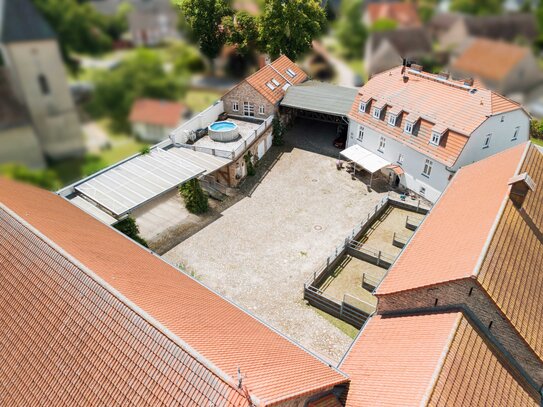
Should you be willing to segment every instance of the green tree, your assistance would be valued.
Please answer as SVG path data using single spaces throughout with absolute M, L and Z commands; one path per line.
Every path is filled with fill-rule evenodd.
M 337 23 L 336 33 L 339 41 L 342 45 L 348 57 L 357 58 L 362 56 L 363 52 L 363 48 L 367 37 L 367 33 L 362 21 L 362 0 L 342 0 L 340 12 L 340 18 Z
M 201 72 L 205 70 L 205 65 L 201 55 L 197 49 L 191 45 L 183 42 L 176 41 L 167 48 L 167 52 L 169 56 L 169 60 L 173 63 L 175 75 L 182 75 Z
M 536 139 L 543 139 L 543 120 L 532 119 L 530 122 L 530 137 Z
M 102 72 L 96 76 L 94 96 L 89 107 L 92 113 L 98 116 L 109 116 L 112 120 L 113 130 L 118 131 L 129 131 L 128 117 L 134 101 L 143 97 L 168 100 L 178 100 L 186 88 L 184 78 L 178 76 L 174 77 L 165 72 L 162 60 L 158 54 L 150 50 L 140 49 L 132 56 L 123 61 L 122 65 L 111 71 Z
M 208 196 L 204 192 L 201 187 L 199 180 L 195 178 L 193 178 L 179 187 L 179 191 L 185 202 L 185 205 L 188 211 L 195 214 L 199 214 L 207 212 L 209 208 L 208 200 Z
M 245 11 L 239 11 L 233 16 L 229 16 L 223 17 L 222 22 L 223 27 L 227 35 L 226 44 L 237 46 L 237 50 L 241 55 L 246 55 L 256 48 L 259 34 L 258 29 L 258 23 L 257 18 Z
M 370 28 L 371 33 L 372 32 L 379 32 L 392 31 L 396 29 L 397 27 L 397 22 L 394 20 L 386 18 L 382 18 L 375 21 Z
M 310 49 L 313 40 L 323 33 L 327 23 L 325 13 L 318 0 L 265 0 L 264 9 L 259 21 L 259 27 L 260 41 L 265 51 L 269 53 L 272 58 L 276 58 L 283 53 L 294 61 L 302 54 Z
M 191 33 L 198 42 L 202 53 L 208 57 L 213 67 L 213 59 L 217 57 L 226 41 L 227 37 L 226 33 L 221 24 L 223 17 L 232 15 L 232 10 L 230 6 L 230 2 L 226 0 L 174 0 L 174 2 L 180 9 Z
M 143 246 L 148 248 L 148 244 L 146 240 L 140 236 L 139 228 L 134 218 L 129 216 L 115 224 L 114 227 L 122 233 Z
M 502 0 L 452 0 L 450 7 L 451 11 L 459 12 L 476 15 L 487 15 L 498 14 L 502 12 Z
M 278 146 L 280 146 L 284 144 L 284 140 L 283 136 L 284 136 L 285 129 L 279 118 L 275 115 L 272 121 L 272 125 L 273 145 Z
M 72 52 L 91 54 L 99 54 L 111 49 L 112 41 L 105 31 L 107 24 L 105 18 L 98 13 L 89 3 L 80 3 L 75 0 L 33 0 L 35 5 L 49 23 L 58 36 L 60 46 L 63 57 L 73 70 L 76 66 L 75 62 L 70 56 Z
M 50 170 L 32 170 L 21 164 L 5 164 L 0 167 L 0 174 L 8 178 L 19 181 L 50 190 L 57 190 L 62 185 L 56 173 Z

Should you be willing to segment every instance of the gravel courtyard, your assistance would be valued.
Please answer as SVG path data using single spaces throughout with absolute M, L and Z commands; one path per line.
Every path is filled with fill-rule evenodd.
M 299 343 L 333 362 L 337 362 L 352 341 L 348 336 L 319 315 L 303 302 L 303 284 L 311 274 L 344 239 L 356 223 L 365 217 L 383 196 L 375 192 L 369 193 L 366 186 L 358 180 L 354 181 L 345 171 L 337 171 L 335 159 L 300 149 L 294 148 L 284 152 L 251 195 L 244 198 L 224 211 L 221 217 L 165 254 L 166 259 L 177 265 L 183 264 L 193 276 L 249 311 Z

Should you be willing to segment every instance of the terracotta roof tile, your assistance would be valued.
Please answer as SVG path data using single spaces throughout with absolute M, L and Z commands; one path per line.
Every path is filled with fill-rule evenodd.
M 387 276 L 377 290 L 377 295 L 381 295 L 473 276 L 480 258 L 484 252 L 485 245 L 496 222 L 509 191 L 508 181 L 516 172 L 529 143 L 524 143 L 471 165 L 462 168 L 454 177 L 442 196 L 390 270 Z
M 297 84 L 303 82 L 307 79 L 307 75 L 293 62 L 287 57 L 283 55 L 270 64 L 266 65 L 258 71 L 244 80 L 248 83 L 272 103 L 275 104 L 283 98 L 286 90 L 285 86 Z M 293 78 L 286 70 L 291 70 L 295 75 Z M 272 86 L 273 90 L 267 85 L 269 84 Z M 277 83 L 273 83 L 274 79 Z
M 367 7 L 367 12 L 370 24 L 374 23 L 380 19 L 390 19 L 396 21 L 399 27 L 407 27 L 420 26 L 421 24 L 415 3 L 405 2 L 394 2 L 390 3 L 386 2 L 382 2 L 378 3 L 370 3 Z
M 460 312 L 392 317 L 375 316 L 367 324 L 340 367 L 351 376 L 351 380 L 346 407 L 380 406 L 413 406 L 417 405 L 440 406 L 538 406 L 541 399 L 536 390 L 529 386 L 500 355 L 497 351 L 470 323 Z
M 529 48 L 501 41 L 496 41 L 484 38 L 480 38 L 474 40 L 452 64 L 452 69 L 461 72 L 484 79 L 494 80 L 499 81 L 505 78 L 519 63 L 524 58 L 531 52 Z
M 479 88 L 472 92 L 461 86 L 462 82 L 438 80 L 437 75 L 416 72 L 410 69 L 405 70 L 405 74 L 408 79 L 404 80 L 401 66 L 372 77 L 359 91 L 359 95 L 355 100 L 349 117 L 354 120 L 377 128 L 394 137 L 426 155 L 448 165 L 455 163 L 470 134 L 491 115 L 521 109 L 520 105 L 487 89 Z M 414 115 L 420 117 L 423 121 L 421 125 L 424 137 L 415 138 L 404 134 L 399 124 L 394 128 L 389 128 L 384 120 L 379 121 L 372 118 L 370 108 L 364 114 L 358 111 L 359 101 L 371 99 L 387 104 L 390 109 L 403 111 L 405 115 Z M 450 140 L 446 140 L 437 148 L 428 145 L 428 129 L 434 125 L 439 125 L 449 129 Z
M 186 110 L 186 106 L 176 102 L 148 99 L 139 99 L 133 104 L 129 120 L 134 123 L 135 122 L 158 125 L 168 127 L 175 127 L 180 123 L 182 116 Z
M 165 262 L 157 256 L 145 250 L 109 227 L 102 224 L 65 200 L 51 193 L 0 178 L 0 202 L 13 211 L 93 272 L 123 296 L 136 305 L 231 378 L 237 377 L 238 367 L 245 376 L 244 383 L 251 395 L 257 397 L 263 405 L 306 394 L 310 395 L 348 381 L 346 377 L 237 307 Z M 49 262 L 43 263 L 43 258 L 37 258 L 44 267 L 52 267 Z M 92 318 L 102 315 L 96 312 L 102 305 L 98 303 Z M 81 340 L 80 335 L 70 337 L 73 342 Z M 115 350 L 108 345 L 105 349 L 116 355 Z M 54 292 L 49 292 L 50 298 L 56 299 Z M 42 311 L 50 304 L 45 305 L 38 308 Z

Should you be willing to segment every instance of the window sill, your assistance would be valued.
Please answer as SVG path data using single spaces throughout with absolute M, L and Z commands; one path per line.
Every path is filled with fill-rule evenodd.
M 430 178 L 430 175 L 429 175 L 422 173 L 421 174 L 422 176 L 428 179 Z
M 490 147 L 488 146 L 483 146 L 482 149 L 487 149 Z
M 378 149 L 377 151 L 382 154 L 384 154 L 384 150 L 382 150 Z

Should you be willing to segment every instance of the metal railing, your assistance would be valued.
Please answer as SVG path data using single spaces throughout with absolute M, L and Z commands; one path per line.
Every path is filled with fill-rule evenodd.
M 410 230 L 414 231 L 419 227 L 422 222 L 422 220 L 420 219 L 407 216 L 406 219 L 405 227 Z
M 396 256 L 386 253 L 381 250 L 375 249 L 368 246 L 358 241 L 350 240 L 348 244 L 350 248 L 351 248 L 367 255 L 376 259 L 378 263 L 383 261 L 389 264 L 391 264 L 396 260 Z
M 364 288 L 369 287 L 373 289 L 379 286 L 384 277 L 378 278 L 370 275 L 366 273 L 362 273 L 362 281 L 361 286 Z
M 407 237 L 396 232 L 395 233 L 394 231 L 392 244 L 397 247 L 402 248 L 406 245 L 409 240 L 409 237 Z

